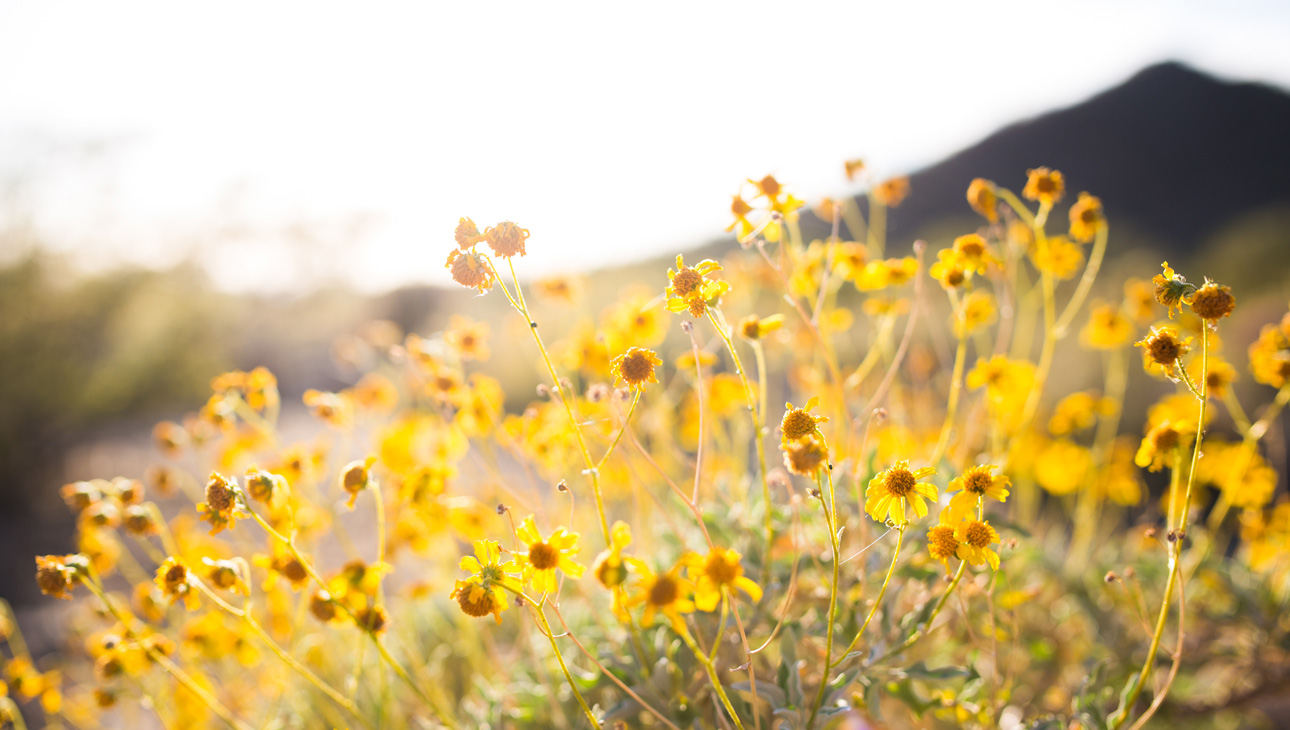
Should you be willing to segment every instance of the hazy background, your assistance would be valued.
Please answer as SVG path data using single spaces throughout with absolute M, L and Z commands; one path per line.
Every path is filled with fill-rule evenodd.
M 517 221 L 532 231 L 524 274 L 593 270 L 592 311 L 626 281 L 663 286 L 665 259 L 679 251 L 728 252 L 729 201 L 743 179 L 773 173 L 803 198 L 861 194 L 867 183 L 846 183 L 841 161 L 863 156 L 876 178 L 913 173 L 912 194 L 890 219 L 892 249 L 903 252 L 917 235 L 937 246 L 978 225 L 962 194 L 977 174 L 1019 189 L 1029 166 L 1052 165 L 1066 172 L 1071 188 L 1100 194 L 1113 224 L 1101 293 L 1112 297 L 1127 276 L 1150 276 L 1164 257 L 1237 286 L 1242 309 L 1227 331 L 1241 344 L 1285 311 L 1290 285 L 1290 19 L 1286 3 L 1226 3 L 812 3 L 482 4 L 158 3 L 0 3 L 0 556 L 0 598 L 33 600 L 32 554 L 69 551 L 73 526 L 56 488 L 71 479 L 138 475 L 154 458 L 147 437 L 153 422 L 199 408 L 214 373 L 265 364 L 280 377 L 284 402 L 297 404 L 304 388 L 341 388 L 354 378 L 329 358 L 330 343 L 374 317 L 393 321 L 406 331 L 433 331 L 455 310 L 489 318 L 500 304 L 448 286 L 444 263 L 457 217 Z M 530 379 L 524 358 L 496 358 Z M 1244 343 L 1230 357 L 1243 370 Z
M 705 240 L 726 226 L 728 201 L 743 177 L 773 173 L 807 196 L 852 192 L 839 172 L 841 159 L 863 156 L 880 177 L 928 165 L 1012 121 L 1078 101 L 1161 59 L 1179 59 L 1226 78 L 1290 84 L 1290 4 L 1253 0 L 1244 2 L 934 3 L 362 3 L 0 3 L 0 225 L 32 224 L 48 249 L 71 253 L 77 269 L 96 270 L 131 262 L 163 267 L 192 257 L 223 290 L 307 290 L 335 277 L 370 293 L 409 283 L 445 283 L 443 236 L 463 214 L 482 222 L 515 219 L 534 232 L 525 270 L 537 273 L 637 259 Z

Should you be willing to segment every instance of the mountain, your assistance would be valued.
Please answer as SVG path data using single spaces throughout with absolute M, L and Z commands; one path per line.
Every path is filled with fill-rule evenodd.
M 1147 67 L 1120 85 L 1077 104 L 1005 127 L 976 144 L 911 175 L 911 194 L 899 208 L 890 212 L 889 234 L 896 240 L 912 237 L 923 226 L 958 211 L 971 216 L 964 194 L 972 178 L 985 177 L 1020 193 L 1028 169 L 1044 165 L 1062 171 L 1068 183 L 1068 202 L 1082 189 L 1100 197 L 1111 220 L 1158 239 L 1167 254 L 1187 254 L 1196 250 L 1206 238 L 1244 212 L 1290 201 L 1290 94 L 1265 84 L 1224 82 L 1175 61 Z

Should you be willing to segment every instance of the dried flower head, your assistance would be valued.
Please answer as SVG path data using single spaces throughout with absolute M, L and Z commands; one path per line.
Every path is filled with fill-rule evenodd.
M 1197 289 L 1191 297 L 1190 306 L 1194 314 L 1209 322 L 1214 322 L 1221 318 L 1229 316 L 1235 307 L 1235 299 L 1229 288 L 1207 280 L 1204 285 Z
M 455 248 L 448 256 L 446 266 L 450 271 L 452 279 L 461 286 L 478 290 L 481 294 L 491 290 L 495 282 L 491 266 L 484 257 L 474 251 L 464 252 Z
M 526 256 L 525 243 L 531 233 L 527 230 L 510 221 L 504 221 L 486 230 L 484 234 L 484 240 L 497 256 L 510 258 L 516 255 Z

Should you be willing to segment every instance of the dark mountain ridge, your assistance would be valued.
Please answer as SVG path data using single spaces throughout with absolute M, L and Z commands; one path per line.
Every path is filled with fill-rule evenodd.
M 1045 166 L 1061 170 L 1067 179 L 1069 201 L 1082 189 L 1101 197 L 1109 217 L 1159 239 L 1167 252 L 1185 254 L 1195 251 L 1208 236 L 1243 212 L 1290 201 L 1290 93 L 1265 84 L 1223 81 L 1174 61 L 1147 67 L 1121 84 L 1072 106 L 1005 127 L 974 145 L 911 175 L 911 195 L 899 208 L 890 212 L 889 233 L 897 239 L 912 236 L 919 227 L 959 210 L 970 216 L 964 194 L 972 178 L 984 177 L 1019 192 L 1029 168 Z

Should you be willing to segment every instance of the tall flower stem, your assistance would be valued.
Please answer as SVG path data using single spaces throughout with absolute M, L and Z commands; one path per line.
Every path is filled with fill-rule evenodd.
M 549 640 L 555 656 L 567 683 L 593 728 L 599 728 L 600 724 L 576 684 L 569 669 L 565 662 L 553 631 L 549 622 L 545 615 L 545 599 L 541 602 L 537 602 L 522 592 L 511 590 L 519 598 L 530 606 L 544 636 Z
M 958 585 L 966 570 L 967 562 L 962 560 L 951 581 L 951 582 L 934 607 L 931 613 L 921 626 L 916 628 L 905 641 L 874 659 L 868 664 L 873 664 L 909 649 L 920 639 L 929 633 L 935 620 Z
M 611 544 L 609 525 L 605 510 L 599 472 L 587 446 L 578 418 L 574 414 L 571 402 L 572 394 L 565 391 L 556 372 L 551 359 L 538 331 L 538 325 L 533 319 L 528 309 L 511 258 L 507 259 L 515 291 L 514 295 L 508 290 L 490 259 L 484 257 L 498 284 L 511 305 L 526 321 L 552 382 L 553 391 L 563 405 L 585 463 L 585 470 L 591 481 L 603 535 L 606 545 Z
M 696 658 L 704 668 L 719 699 L 733 723 L 738 730 L 744 730 L 744 727 L 721 683 L 714 663 L 698 645 L 684 624 L 680 624 L 678 633 Z

